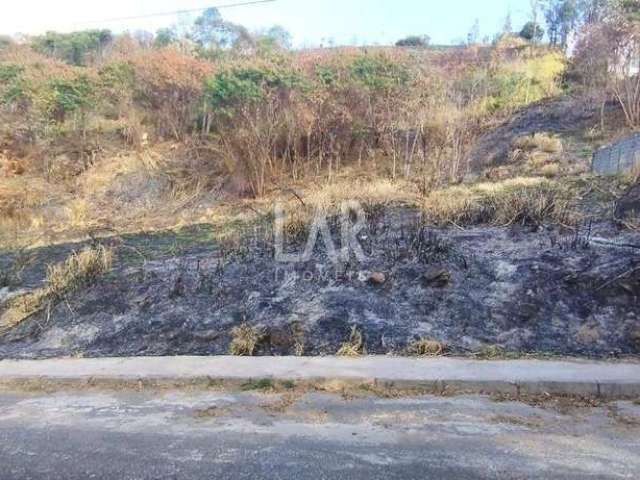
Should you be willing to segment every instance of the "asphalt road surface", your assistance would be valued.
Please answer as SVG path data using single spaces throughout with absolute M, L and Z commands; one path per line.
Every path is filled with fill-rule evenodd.
M 312 393 L 265 394 L 254 392 L 234 393 L 199 390 L 189 391 L 61 391 L 50 393 L 0 391 L 0 480 L 27 479 L 83 480 L 92 479 L 368 479 L 592 479 L 637 479 L 640 472 L 640 405 L 622 401 L 590 408 L 560 401 L 538 406 L 509 402 L 498 402 L 478 396 L 448 398 L 428 397 L 392 399 Z

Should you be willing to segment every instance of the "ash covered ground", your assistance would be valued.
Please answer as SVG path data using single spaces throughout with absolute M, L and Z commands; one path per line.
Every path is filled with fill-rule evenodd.
M 85 356 L 228 355 L 233 329 L 246 323 L 264 333 L 256 349 L 256 355 L 334 355 L 355 328 L 362 333 L 367 354 L 404 354 L 411 343 L 422 338 L 443 342 L 452 355 L 473 355 L 491 348 L 510 353 L 596 357 L 636 356 L 640 354 L 640 234 L 620 231 L 607 222 L 584 226 L 578 233 L 564 232 L 556 227 L 476 227 L 465 230 L 435 228 L 423 225 L 416 211 L 396 208 L 371 215 L 359 238 L 367 260 L 334 265 L 320 240 L 309 262 L 286 265 L 275 261 L 273 241 L 268 229 L 256 228 L 229 242 L 190 241 L 178 248 L 184 233 L 169 240 L 160 236 L 140 236 L 106 240 L 115 249 L 117 257 L 113 271 L 94 285 L 71 294 L 66 299 L 24 321 L 0 339 L 0 358 L 39 358 L 76 355 Z M 47 262 L 59 261 L 82 244 L 56 246 L 34 251 L 18 282 L 0 289 L 0 303 L 5 309 L 9 299 L 44 283 Z M 16 259 L 16 254 L 4 254 L 0 260 L 5 271 Z M 201 232 L 188 231 L 189 238 L 205 238 Z M 303 249 L 301 242 L 292 242 L 290 248 Z

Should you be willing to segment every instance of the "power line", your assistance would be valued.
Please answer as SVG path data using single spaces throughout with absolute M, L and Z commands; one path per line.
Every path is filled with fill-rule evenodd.
M 253 1 L 248 1 L 229 4 L 217 5 L 194 9 L 189 9 L 166 12 L 148 14 L 99 20 L 95 20 L 82 22 L 71 24 L 75 26 L 80 25 L 85 25 L 105 23 L 114 23 L 135 20 L 185 14 L 203 12 L 211 8 L 222 9 L 226 9 L 247 6 L 251 6 L 276 2 L 278 0 L 251 0 Z

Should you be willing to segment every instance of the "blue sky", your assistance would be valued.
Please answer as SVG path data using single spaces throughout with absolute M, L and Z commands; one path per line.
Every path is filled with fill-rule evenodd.
M 514 27 L 520 27 L 528 18 L 530 9 L 528 0 L 278 0 L 274 3 L 220 10 L 225 18 L 253 29 L 279 24 L 291 31 L 296 46 L 312 46 L 332 40 L 337 44 L 386 44 L 410 34 L 428 34 L 434 43 L 448 43 L 466 37 L 476 18 L 480 21 L 481 36 L 490 35 L 501 29 L 507 12 L 511 10 Z M 66 31 L 85 28 L 110 28 L 115 31 L 130 30 L 147 30 L 151 31 L 188 18 L 174 16 L 142 19 L 126 22 L 106 23 L 99 20 L 227 4 L 235 0 L 109 0 L 105 1 L 69 0 L 19 0 L 3 7 L 0 23 L 0 32 L 5 34 L 22 33 L 35 34 L 50 30 Z

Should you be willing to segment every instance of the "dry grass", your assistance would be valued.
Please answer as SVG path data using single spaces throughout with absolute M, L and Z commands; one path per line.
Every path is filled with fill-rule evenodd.
M 563 145 L 561 139 L 557 136 L 544 133 L 537 133 L 531 136 L 525 136 L 517 138 L 514 142 L 514 147 L 525 151 L 539 151 L 550 154 L 560 154 L 563 150 Z
M 230 354 L 236 356 L 254 356 L 257 347 L 265 336 L 264 329 L 251 326 L 245 323 L 235 328 L 231 332 L 233 338 L 230 347 Z
M 383 178 L 357 179 L 347 176 L 343 176 L 321 187 L 309 189 L 305 194 L 305 203 L 317 209 L 326 210 L 334 210 L 340 207 L 341 202 L 354 200 L 364 204 L 412 203 L 416 200 L 415 186 L 407 182 L 399 181 L 393 181 Z
M 53 203 L 52 198 L 64 198 L 64 194 L 60 188 L 50 184 L 41 178 L 23 176 L 8 178 L 0 178 L 0 247 L 18 243 L 24 237 L 32 237 L 40 232 L 49 222 L 54 221 L 55 212 L 48 207 Z
M 521 177 L 494 183 L 482 183 L 471 185 L 457 186 L 435 191 L 424 198 L 423 209 L 428 219 L 437 224 L 469 225 L 486 223 L 505 226 L 519 223 L 538 225 L 547 222 L 573 226 L 580 218 L 572 207 L 573 193 L 569 187 L 560 183 L 541 178 Z
M 506 357 L 507 353 L 503 347 L 496 345 L 489 345 L 484 347 L 476 354 L 476 358 L 488 360 L 495 359 L 501 359 Z
M 260 212 L 265 219 L 273 212 L 274 203 L 277 202 L 284 209 L 283 231 L 287 239 L 294 242 L 305 241 L 314 218 L 319 213 L 329 216 L 340 215 L 344 202 L 355 202 L 363 207 L 397 204 L 414 205 L 418 204 L 418 192 L 415 184 L 401 180 L 395 181 L 374 176 L 366 176 L 347 168 L 341 175 L 320 184 L 295 184 L 290 188 L 277 189 L 273 192 L 255 200 L 245 203 L 247 209 Z
M 78 198 L 69 202 L 66 207 L 68 218 L 68 225 L 73 228 L 84 228 L 88 223 L 90 216 L 90 208 L 88 202 L 83 199 Z
M 553 178 L 557 177 L 560 173 L 560 165 L 557 163 L 550 163 L 539 168 L 539 174 L 547 178 Z
M 191 208 L 202 192 L 197 181 L 188 184 L 179 172 L 174 171 L 179 160 L 170 161 L 169 147 L 161 145 L 156 152 L 147 151 L 114 155 L 100 160 L 69 182 L 48 182 L 36 176 L 13 177 L 0 179 L 0 248 L 12 248 L 31 247 L 84 239 L 88 233 L 96 230 L 115 231 L 123 233 L 161 229 L 208 221 L 202 217 L 206 214 L 205 209 L 195 210 Z
M 408 346 L 407 350 L 410 355 L 422 357 L 432 357 L 439 356 L 445 353 L 446 349 L 446 345 L 441 342 L 435 340 L 429 339 L 420 339 L 413 342 Z
M 366 351 L 364 343 L 364 339 L 361 331 L 355 326 L 353 326 L 350 335 L 348 342 L 344 343 L 341 347 L 336 354 L 337 356 L 352 357 L 358 357 L 366 354 Z
M 514 141 L 511 155 L 514 168 L 519 168 L 528 175 L 541 176 L 548 178 L 554 178 L 560 175 L 562 171 L 562 165 L 564 154 L 564 147 L 562 141 L 558 136 L 549 134 L 539 133 L 532 136 L 526 136 L 520 137 Z
M 88 247 L 78 253 L 73 253 L 66 261 L 48 267 L 47 276 L 45 286 L 30 293 L 21 296 L 14 299 L 0 320 L 0 333 L 4 333 L 8 329 L 12 328 L 34 314 L 59 301 L 69 294 L 85 285 L 91 285 L 111 269 L 113 258 L 113 252 L 102 245 L 92 248 Z
M 300 322 L 294 322 L 290 326 L 294 343 L 294 354 L 297 356 L 304 356 L 305 350 L 305 345 L 306 341 L 304 328 Z
M 92 248 L 88 247 L 78 253 L 74 253 L 63 263 L 57 264 L 49 267 L 47 274 L 46 287 L 49 294 L 54 297 L 59 298 L 72 291 L 84 285 L 93 283 L 100 277 L 110 270 L 113 262 L 113 252 L 109 249 L 101 245 Z

